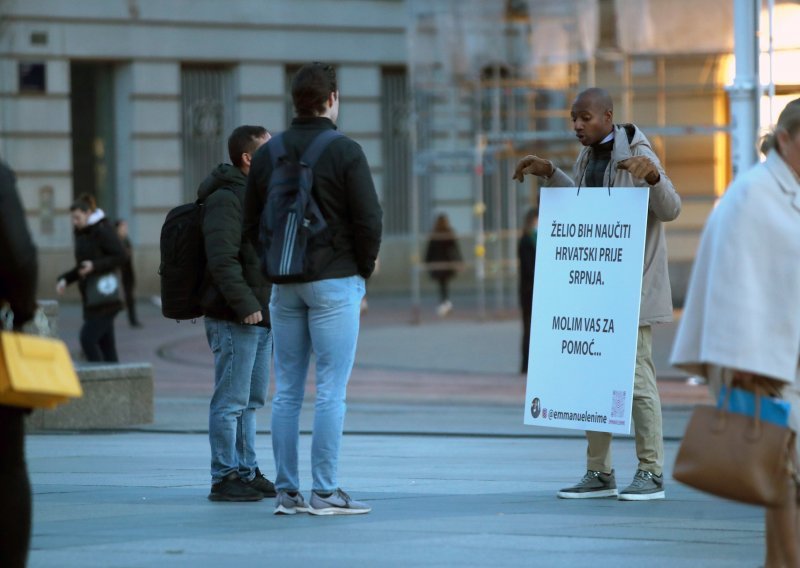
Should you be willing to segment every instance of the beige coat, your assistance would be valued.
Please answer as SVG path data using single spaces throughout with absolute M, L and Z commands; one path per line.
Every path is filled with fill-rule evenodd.
M 639 326 L 672 321 L 672 298 L 668 272 L 666 239 L 662 223 L 671 221 L 678 217 L 681 209 L 681 201 L 671 181 L 665 173 L 647 138 L 634 124 L 614 125 L 615 138 L 611 158 L 605 174 L 604 192 L 606 187 L 638 187 L 648 186 L 644 180 L 633 178 L 628 171 L 616 168 L 618 163 L 633 156 L 646 156 L 658 166 L 661 178 L 658 183 L 650 187 L 649 208 L 647 220 Z M 545 185 L 557 187 L 576 186 L 574 180 L 579 179 L 584 188 L 584 175 L 590 156 L 590 147 L 584 147 L 579 155 L 573 170 L 572 178 L 557 168 Z M 633 136 L 629 143 L 627 130 L 632 130 Z
M 672 351 L 672 363 L 692 373 L 707 377 L 715 367 L 746 371 L 788 382 L 796 380 L 800 358 L 800 182 L 777 152 L 772 151 L 765 161 L 737 177 L 706 222 L 692 273 L 686 302 Z

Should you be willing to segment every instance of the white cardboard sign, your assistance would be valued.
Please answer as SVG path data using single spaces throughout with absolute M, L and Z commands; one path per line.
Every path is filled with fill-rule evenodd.
M 649 188 L 623 187 L 578 189 L 574 188 L 545 188 L 541 189 L 528 372 L 524 423 L 529 425 L 629 434 L 630 428 Z

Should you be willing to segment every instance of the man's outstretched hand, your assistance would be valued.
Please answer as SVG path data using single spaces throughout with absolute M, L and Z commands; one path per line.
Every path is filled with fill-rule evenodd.
M 633 177 L 645 180 L 650 186 L 654 185 L 660 181 L 660 174 L 655 164 L 647 156 L 635 156 L 622 161 L 617 164 L 618 169 L 627 170 Z
M 525 174 L 540 176 L 551 176 L 555 170 L 552 162 L 534 155 L 527 155 L 518 162 L 512 179 L 522 182 Z

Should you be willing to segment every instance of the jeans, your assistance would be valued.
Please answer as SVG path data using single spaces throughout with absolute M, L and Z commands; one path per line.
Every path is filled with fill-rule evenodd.
M 211 469 L 212 483 L 217 483 L 232 472 L 237 472 L 240 478 L 249 482 L 255 477 L 257 464 L 255 449 L 256 425 L 256 411 L 265 405 L 268 387 L 272 346 L 272 334 L 268 328 L 242 324 L 206 317 L 204 321 L 208 343 L 214 355 L 215 367 L 215 385 L 210 404 L 209 421 L 209 436 L 211 451 Z
M 298 461 L 299 421 L 311 351 L 316 354 L 316 395 L 311 454 L 313 490 L 321 493 L 338 489 L 337 469 L 346 405 L 346 388 L 354 362 L 359 328 L 360 304 L 365 292 L 365 281 L 360 275 L 305 283 L 273 285 L 270 307 L 275 345 L 275 375 L 276 389 L 272 407 L 272 439 L 276 470 L 276 489 L 296 492 L 299 488 Z
M 85 319 L 84 323 L 80 331 L 80 341 L 82 349 L 88 361 L 93 362 L 118 362 L 118 358 L 115 341 L 114 326 L 114 321 L 116 314 L 96 316 Z

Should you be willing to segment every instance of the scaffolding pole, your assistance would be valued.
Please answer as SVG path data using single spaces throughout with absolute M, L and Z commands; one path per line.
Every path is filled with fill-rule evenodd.
M 733 85 L 729 90 L 731 105 L 731 114 L 732 132 L 731 157 L 734 178 L 757 162 L 756 143 L 758 128 L 758 98 L 759 94 L 758 59 L 759 50 L 757 40 L 759 0 L 734 0 L 734 38 L 735 76 Z
M 411 324 L 421 324 L 421 275 L 420 242 L 419 234 L 420 228 L 419 218 L 420 200 L 419 195 L 420 191 L 419 182 L 419 147 L 417 127 L 419 110 L 416 101 L 416 95 L 413 91 L 409 96 L 410 104 L 409 119 L 409 137 L 412 160 L 410 182 L 411 182 L 410 211 L 411 252 L 410 256 L 411 276 Z
M 486 245 L 484 216 L 486 208 L 484 190 L 484 160 L 486 144 L 485 136 L 479 133 L 476 137 L 474 153 L 474 173 L 473 177 L 474 193 L 474 205 L 475 257 L 475 273 L 477 288 L 477 298 L 478 318 L 482 321 L 486 319 L 486 291 L 485 287 L 486 267 Z

